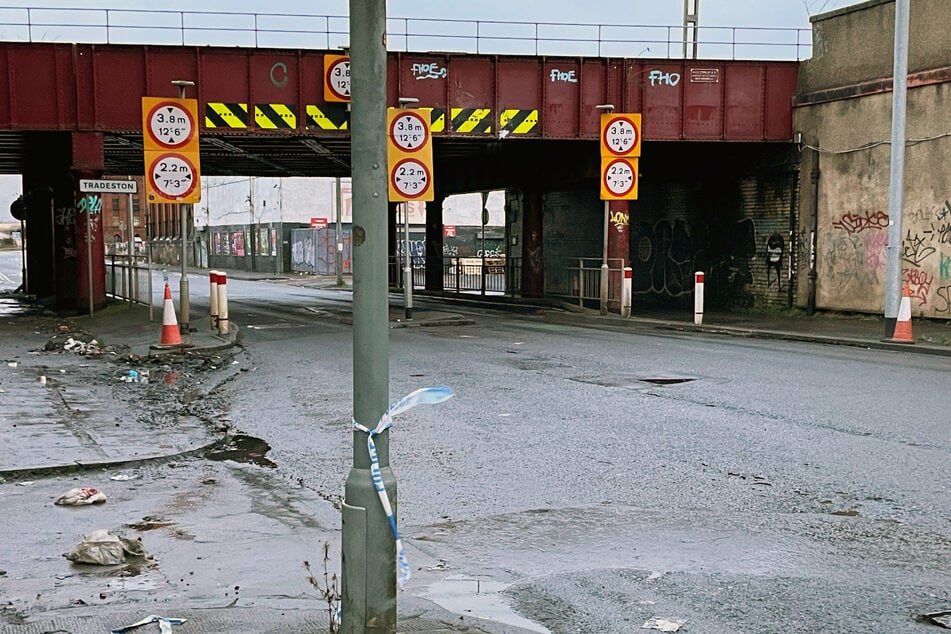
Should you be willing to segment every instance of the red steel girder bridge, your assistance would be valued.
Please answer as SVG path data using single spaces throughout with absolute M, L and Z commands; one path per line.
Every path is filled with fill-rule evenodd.
M 104 174 L 142 174 L 141 96 L 179 96 L 173 80 L 195 81 L 186 96 L 197 97 L 204 119 L 200 131 L 203 175 L 338 176 L 349 175 L 349 138 L 346 104 L 324 100 L 324 57 L 340 51 L 257 49 L 195 46 L 11 43 L 0 43 L 0 83 L 8 88 L 0 102 L 0 173 L 20 173 L 28 132 L 51 131 L 77 133 L 87 138 L 79 145 L 96 154 L 100 134 Z M 597 139 L 599 122 L 598 104 L 613 103 L 617 112 L 642 112 L 644 142 L 667 141 L 789 142 L 792 137 L 792 100 L 796 87 L 798 62 L 521 56 L 407 52 L 389 54 L 387 84 L 388 104 L 396 106 L 400 97 L 416 97 L 418 106 L 429 109 L 434 133 L 437 170 L 465 172 L 461 163 L 491 154 L 495 165 L 511 146 L 521 162 L 573 141 Z

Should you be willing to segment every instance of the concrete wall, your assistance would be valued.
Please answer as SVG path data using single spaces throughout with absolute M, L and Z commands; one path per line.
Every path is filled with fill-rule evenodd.
M 875 79 L 892 77 L 894 49 L 894 0 L 871 0 L 853 6 L 819 15 L 813 17 L 813 56 L 801 64 L 799 78 L 799 93 L 805 93 L 853 84 Z M 951 22 L 951 3 L 946 0 L 910 0 L 909 73 L 946 66 L 951 62 L 951 40 L 948 36 L 948 26 Z
M 820 166 L 816 247 L 816 304 L 817 308 L 876 313 L 883 312 L 888 237 L 891 117 L 892 93 L 873 90 L 856 97 L 809 103 L 794 109 L 794 125 L 803 137 L 802 170 L 803 192 L 801 208 L 800 234 L 807 244 L 813 215 L 811 169 L 818 156 Z M 951 317 L 951 173 L 946 167 L 951 151 L 947 113 L 951 111 L 951 81 L 912 86 L 908 91 L 904 196 L 902 216 L 902 279 L 910 285 L 913 315 L 940 318 Z M 841 11 L 815 23 L 829 46 L 819 58 L 803 65 L 800 85 L 815 89 L 830 89 L 878 79 L 892 74 L 893 2 L 874 1 L 860 5 L 853 11 Z M 951 1 L 915 0 L 911 1 L 911 73 L 951 63 L 951 39 L 935 35 L 951 23 Z M 807 252 L 799 260 L 799 297 L 806 297 Z M 853 59 L 858 43 L 865 42 L 864 61 Z

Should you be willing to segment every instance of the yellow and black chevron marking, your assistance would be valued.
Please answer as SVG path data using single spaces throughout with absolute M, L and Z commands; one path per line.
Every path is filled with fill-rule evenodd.
M 297 126 L 297 118 L 294 106 L 282 104 L 256 104 L 254 107 L 255 123 L 259 129 L 295 129 Z
M 315 126 L 323 130 L 344 130 L 348 129 L 348 115 L 346 107 L 347 104 L 341 103 L 328 103 L 320 105 L 306 105 L 306 117 L 308 126 Z
M 248 127 L 248 107 L 246 103 L 207 102 L 205 114 L 205 128 L 226 128 L 243 129 Z
M 432 133 L 444 132 L 446 129 L 446 121 L 445 110 L 440 108 L 423 108 L 421 109 L 430 111 L 430 129 Z
M 492 124 L 491 109 L 472 108 L 451 108 L 452 131 L 459 133 L 482 134 L 488 134 L 492 133 Z
M 500 119 L 500 130 L 508 132 L 515 135 L 537 133 L 538 121 L 538 110 L 516 109 L 506 109 L 501 112 Z

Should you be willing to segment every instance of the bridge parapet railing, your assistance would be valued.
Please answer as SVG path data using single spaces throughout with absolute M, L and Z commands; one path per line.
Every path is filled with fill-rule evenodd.
M 299 13 L 251 13 L 216 11 L 184 11 L 133 9 L 40 8 L 0 5 L 0 40 L 4 41 L 266 47 L 330 50 L 349 45 L 349 18 L 345 15 L 323 15 Z M 387 44 L 390 51 L 420 52 L 435 51 L 487 54 L 556 55 L 608 57 L 681 58 L 683 51 L 683 25 L 607 24 L 392 17 L 387 19 Z M 800 60 L 811 55 L 811 30 L 802 28 L 700 26 L 697 41 L 697 57 L 707 59 Z

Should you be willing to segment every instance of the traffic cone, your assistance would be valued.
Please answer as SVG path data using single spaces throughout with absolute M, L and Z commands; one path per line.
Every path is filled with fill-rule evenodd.
M 911 303 L 909 286 L 907 283 L 903 286 L 903 290 L 895 329 L 893 335 L 892 341 L 900 343 L 914 343 L 912 332 L 911 315 Z
M 169 284 L 166 281 L 164 295 L 164 306 L 162 332 L 160 346 L 179 346 L 183 344 L 172 300 Z

